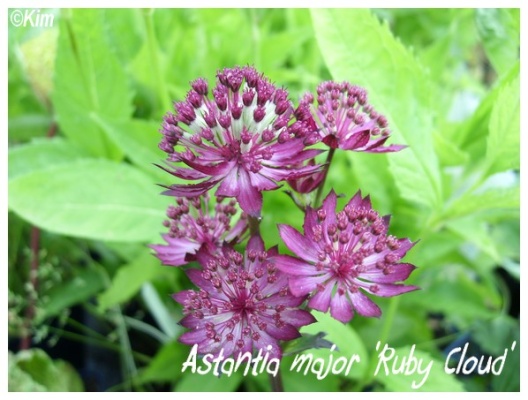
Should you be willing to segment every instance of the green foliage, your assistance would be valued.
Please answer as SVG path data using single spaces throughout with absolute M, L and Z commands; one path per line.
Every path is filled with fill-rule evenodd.
M 59 233 L 103 240 L 127 242 L 136 241 L 146 241 L 154 239 L 159 231 L 167 201 L 157 194 L 157 190 L 150 179 L 140 171 L 126 164 L 94 159 L 85 159 L 77 162 L 65 164 L 27 174 L 9 181 L 9 200 L 10 208 L 31 222 L 48 230 Z M 36 208 L 34 198 L 40 199 Z
M 383 338 L 403 356 L 417 343 L 416 355 L 434 366 L 421 391 L 493 390 L 519 391 L 519 347 L 512 353 L 501 376 L 460 378 L 444 373 L 441 348 L 465 334 L 486 353 L 497 355 L 519 338 L 518 318 L 506 315 L 514 297 L 496 271 L 501 266 L 512 282 L 520 281 L 520 9 L 343 9 L 171 9 L 41 10 L 55 13 L 54 28 L 15 27 L 9 23 L 8 80 L 8 195 L 9 335 L 59 340 L 62 334 L 121 353 L 125 390 L 216 391 L 270 391 L 267 375 L 218 377 L 180 372 L 190 348 L 175 341 L 185 329 L 177 324 L 183 312 L 169 295 L 191 286 L 180 268 L 162 267 L 145 244 L 159 242 L 165 210 L 172 199 L 160 195 L 158 184 L 169 185 L 179 181 L 153 164 L 163 164 L 165 155 L 157 148 L 161 118 L 188 90 L 190 81 L 202 75 L 212 83 L 216 70 L 235 65 L 254 65 L 278 85 L 288 88 L 293 102 L 324 79 L 345 80 L 366 87 L 371 104 L 387 117 L 393 133 L 389 142 L 408 145 L 403 152 L 387 154 L 337 152 L 325 185 L 344 195 L 341 204 L 360 189 L 383 215 L 391 214 L 391 234 L 418 241 L 404 260 L 419 266 L 408 280 L 422 289 L 394 300 L 380 299 L 381 319 L 357 317 L 345 325 L 315 311 L 318 322 L 301 330 L 308 338 L 292 344 L 293 352 L 305 350 L 328 361 L 331 343 L 338 345 L 333 356 L 358 354 L 361 359 L 347 376 L 331 374 L 323 380 L 289 370 L 294 356 L 284 357 L 281 370 L 286 391 L 410 390 L 414 375 L 369 376 L 376 363 L 375 344 Z M 67 391 L 84 390 L 74 368 L 37 350 L 9 355 L 9 391 Z M 265 193 L 261 232 L 267 247 L 278 245 L 281 252 L 287 252 L 275 226 L 280 222 L 302 229 L 303 214 L 285 193 L 286 184 L 279 190 Z M 83 310 L 111 332 L 103 335 L 69 317 L 72 306 Z M 35 249 L 39 266 L 37 287 L 29 282 Z M 37 250 L 30 241 L 34 226 L 41 230 Z M 26 308 L 34 302 L 36 315 L 28 320 Z
M 70 364 L 62 360 L 52 360 L 43 350 L 35 349 L 36 350 L 21 351 L 15 355 L 9 352 L 9 392 L 26 392 L 30 391 L 41 392 L 80 392 L 84 390 L 84 386 L 80 377 Z

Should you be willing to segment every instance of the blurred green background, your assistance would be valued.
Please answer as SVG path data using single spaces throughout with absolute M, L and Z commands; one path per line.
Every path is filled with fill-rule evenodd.
M 374 376 L 376 341 L 387 342 L 404 354 L 414 343 L 423 361 L 436 360 L 430 376 L 421 391 L 519 391 L 519 347 L 509 355 L 501 375 L 448 376 L 442 369 L 449 349 L 469 343 L 471 355 L 499 356 L 519 337 L 519 9 L 446 9 L 308 10 L 304 9 L 40 10 L 40 14 L 54 14 L 53 26 L 9 26 L 8 82 L 9 172 L 9 283 L 9 389 L 13 391 L 122 390 L 153 391 L 270 391 L 267 376 L 220 378 L 180 373 L 190 348 L 177 343 L 181 309 L 168 295 L 190 286 L 181 269 L 162 267 L 145 244 L 159 242 L 165 209 L 171 199 L 159 195 L 158 183 L 171 184 L 175 180 L 152 165 L 165 157 L 157 148 L 161 118 L 171 107 L 172 101 L 184 98 L 190 81 L 202 75 L 212 83 L 218 68 L 252 64 L 278 85 L 288 87 L 293 101 L 325 79 L 346 80 L 367 88 L 372 105 L 387 116 L 394 135 L 391 142 L 410 146 L 400 153 L 385 155 L 338 152 L 325 186 L 351 197 L 360 187 L 382 214 L 392 214 L 391 234 L 420 241 L 404 260 L 419 266 L 408 281 L 423 289 L 389 301 L 378 301 L 384 313 L 380 319 L 356 317 L 346 326 L 318 313 L 319 323 L 305 328 L 303 332 L 326 332 L 344 355 L 360 354 L 362 361 L 346 376 L 330 376 L 320 381 L 310 374 L 303 378 L 287 369 L 292 357 L 283 359 L 283 379 L 286 391 L 409 391 L 414 376 Z M 278 244 L 277 222 L 302 227 L 302 215 L 282 190 L 265 193 L 262 232 L 267 246 Z M 316 352 L 327 357 L 327 349 Z

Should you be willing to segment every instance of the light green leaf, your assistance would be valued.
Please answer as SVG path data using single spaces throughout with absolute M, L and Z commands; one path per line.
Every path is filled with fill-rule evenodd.
M 447 166 L 451 166 L 466 165 L 466 164 L 470 156 L 453 143 L 448 140 L 448 139 L 439 133 L 435 132 L 433 135 L 435 148 L 439 158 L 442 165 Z
M 441 265 L 424 273 L 418 283 L 422 289 L 419 296 L 412 298 L 407 298 L 408 304 L 412 304 L 416 307 L 431 312 L 441 312 L 448 318 L 459 318 L 467 325 L 478 319 L 487 319 L 496 313 L 500 306 L 501 299 L 495 290 L 485 283 L 476 281 L 474 272 L 459 265 Z
M 450 230 L 455 233 L 468 242 L 473 244 L 495 261 L 500 263 L 500 257 L 493 241 L 490 236 L 489 227 L 486 223 L 471 215 L 471 216 L 460 218 L 447 222 L 446 226 Z
M 94 156 L 120 159 L 122 154 L 118 147 L 113 144 L 89 116 L 93 113 L 110 118 L 115 121 L 129 118 L 132 112 L 131 102 L 132 94 L 127 81 L 127 77 L 115 54 L 110 48 L 105 39 L 99 10 L 92 9 L 74 10 L 68 11 L 64 10 L 60 25 L 60 31 L 55 71 L 54 92 L 52 98 L 60 128 L 73 142 Z
M 382 365 L 376 377 L 377 381 L 383 384 L 388 391 L 399 392 L 419 391 L 428 392 L 453 392 L 464 391 L 462 383 L 456 379 L 454 375 L 450 375 L 445 372 L 443 362 L 434 358 L 428 353 L 415 349 L 413 355 L 419 363 L 421 359 L 421 368 L 423 369 L 432 362 L 429 374 L 426 380 L 424 375 L 421 375 L 417 372 L 409 374 L 395 374 L 391 372 L 387 373 Z M 395 354 L 393 359 L 398 359 L 398 367 L 404 357 L 409 357 L 411 346 L 395 349 Z M 415 389 L 412 386 L 414 381 L 418 386 L 422 381 L 425 381 L 419 388 Z M 391 362 L 388 362 L 388 368 L 390 368 Z
M 489 166 L 488 173 L 498 172 L 510 169 L 519 169 L 520 165 L 520 86 L 519 77 L 518 77 L 501 90 L 494 104 L 489 123 L 489 133 L 487 144 L 486 160 Z
M 474 193 L 470 195 L 464 196 L 452 206 L 448 215 L 453 218 L 475 213 L 505 209 L 512 209 L 517 210 L 520 206 L 520 186 L 513 186 L 515 187 L 499 188 L 492 188 L 480 193 Z
M 119 268 L 111 283 L 110 287 L 98 296 L 99 309 L 103 311 L 114 305 L 125 302 L 138 292 L 141 287 L 144 283 L 149 281 L 161 271 L 161 265 L 157 258 L 152 255 L 150 251 L 146 250 L 132 262 Z
M 166 158 L 165 153 L 158 149 L 158 144 L 161 136 L 159 133 L 160 123 L 158 122 L 139 120 L 133 120 L 122 122 L 115 122 L 111 119 L 106 119 L 102 118 L 97 115 L 92 115 L 97 124 L 102 128 L 115 145 L 119 147 L 131 161 L 146 172 L 152 175 L 160 183 L 169 181 L 174 182 L 178 179 L 170 175 L 166 172 L 155 166 L 154 163 L 159 163 Z
M 486 53 L 495 69 L 500 76 L 505 73 L 519 60 L 520 50 L 520 10 L 513 8 L 509 9 L 505 8 L 484 8 L 475 10 L 476 25 L 479 35 L 483 43 Z
M 35 390 L 39 391 L 62 392 L 80 392 L 84 390 L 83 384 L 81 379 L 71 365 L 62 360 L 52 360 L 42 349 L 33 349 L 20 352 L 13 356 L 10 355 L 9 391 L 31 391 Z
M 9 173 L 8 171 L 9 180 L 31 172 L 38 171 L 64 163 L 68 163 L 83 157 L 83 152 L 65 139 L 57 137 L 52 139 L 43 138 L 35 139 L 30 143 L 10 148 L 8 156 Z
M 437 157 L 434 152 L 432 138 L 432 102 L 430 97 L 429 82 L 423 69 L 401 43 L 394 38 L 386 25 L 382 25 L 368 10 L 312 9 L 312 15 L 317 39 L 327 65 L 335 80 L 345 80 L 366 87 L 369 93 L 370 101 L 379 112 L 387 116 L 393 135 L 392 142 L 406 144 L 410 147 L 398 153 L 388 155 L 390 170 L 403 197 L 411 201 L 433 208 L 439 208 L 441 203 L 441 191 Z
M 176 338 L 184 329 L 176 323 L 182 316 L 172 315 L 164 304 L 154 286 L 150 282 L 146 282 L 142 285 L 141 294 L 146 306 L 162 331 L 171 338 Z
M 348 324 L 344 324 L 332 318 L 329 314 L 316 311 L 311 311 L 317 322 L 301 329 L 301 333 L 317 334 L 321 331 L 327 333 L 326 339 L 334 344 L 338 347 L 332 352 L 328 349 L 315 349 L 307 350 L 304 354 L 312 354 L 314 359 L 319 358 L 325 360 L 325 365 L 329 365 L 331 356 L 334 360 L 338 357 L 343 356 L 347 358 L 358 355 L 361 362 L 354 363 L 350 369 L 350 373 L 345 377 L 352 378 L 362 378 L 368 365 L 368 354 L 362 340 L 355 330 Z
M 9 207 L 23 218 L 44 229 L 62 234 L 101 240 L 128 242 L 152 241 L 162 229 L 162 222 L 166 206 L 170 200 L 164 196 L 160 196 L 153 182 L 141 172 L 131 166 L 103 160 L 86 160 L 61 165 L 41 171 L 37 171 L 9 181 Z

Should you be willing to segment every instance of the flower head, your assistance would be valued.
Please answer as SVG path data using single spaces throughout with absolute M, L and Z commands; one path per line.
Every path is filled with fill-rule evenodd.
M 389 217 L 382 217 L 372 208 L 369 197 L 362 198 L 359 191 L 341 211 L 336 213 L 336 194 L 332 191 L 325 199 L 321 208 L 316 210 L 309 207 L 306 212 L 304 224 L 304 236 L 288 225 L 279 225 L 280 235 L 286 245 L 298 258 L 285 255 L 274 256 L 274 261 L 279 269 L 290 275 L 289 286 L 293 295 L 300 296 L 311 294 L 308 306 L 325 313 L 330 308 L 331 315 L 338 320 L 344 322 L 351 320 L 355 312 L 364 316 L 377 317 L 381 315 L 380 309 L 365 293 L 377 296 L 389 297 L 416 290 L 416 286 L 405 286 L 397 283 L 405 280 L 416 267 L 411 264 L 397 262 L 416 244 L 407 239 L 399 239 L 387 234 Z
M 168 233 L 163 235 L 166 245 L 151 245 L 152 249 L 156 251 L 156 255 L 165 265 L 176 266 L 181 266 L 193 260 L 195 253 L 203 247 L 209 252 L 214 253 L 223 246 L 224 242 L 239 242 L 248 228 L 246 215 L 242 214 L 234 226 L 231 226 L 231 221 L 238 211 L 234 199 L 225 205 L 220 198 L 214 208 L 214 213 L 209 212 L 209 196 L 206 194 L 200 197 L 195 197 L 190 199 L 178 198 L 175 205 L 169 206 L 166 214 L 168 218 L 163 224 L 170 229 Z
M 180 323 L 191 330 L 180 337 L 182 343 L 190 345 L 198 344 L 198 353 L 218 354 L 223 348 L 224 356 L 228 357 L 260 349 L 266 352 L 271 345 L 270 355 L 279 359 L 282 354 L 277 340 L 290 340 L 300 336 L 298 328 L 316 321 L 310 313 L 298 308 L 306 297 L 294 297 L 288 289 L 287 276 L 275 267 L 268 259 L 278 254 L 276 248 L 265 251 L 261 237 L 254 236 L 250 239 L 244 256 L 229 247 L 224 248 L 221 254 L 214 256 L 204 251 L 198 252 L 198 260 L 203 267 L 203 271 L 192 269 L 186 271 L 189 278 L 200 289 L 199 291 L 187 290 L 173 295 L 174 299 L 184 306 L 184 317 Z
M 398 151 L 405 147 L 400 145 L 383 146 L 389 137 L 390 132 L 387 120 L 384 116 L 375 111 L 368 101 L 366 90 L 358 86 L 354 86 L 347 82 L 338 83 L 331 81 L 320 83 L 317 89 L 317 106 L 314 105 L 314 95 L 306 94 L 302 100 L 296 114 L 305 116 L 307 112 L 313 115 L 313 123 L 317 128 L 315 132 L 307 136 L 305 143 L 309 145 L 322 141 L 332 149 L 339 148 L 341 149 L 377 153 Z
M 298 193 L 305 194 L 310 193 L 319 187 L 322 183 L 325 177 L 326 171 L 319 171 L 311 174 L 295 178 L 296 179 L 288 179 L 288 183 L 293 190 Z M 316 164 L 315 159 L 310 159 L 306 164 L 310 166 L 315 166 Z
M 262 191 L 278 189 L 277 182 L 316 171 L 320 166 L 294 167 L 301 162 L 318 154 L 319 150 L 304 150 L 303 139 L 309 131 L 306 121 L 298 118 L 294 123 L 294 113 L 286 90 L 277 88 L 252 67 L 236 67 L 217 72 L 217 84 L 210 97 L 207 81 L 200 79 L 194 81 L 185 101 L 175 103 L 176 114 L 169 113 L 165 117 L 161 131 L 163 138 L 159 147 L 169 154 L 168 161 L 185 163 L 190 168 L 170 167 L 165 170 L 178 177 L 201 182 L 191 185 L 171 185 L 164 194 L 176 196 L 191 197 L 202 194 L 217 185 L 216 196 L 236 197 L 243 211 L 258 218 L 262 205 Z

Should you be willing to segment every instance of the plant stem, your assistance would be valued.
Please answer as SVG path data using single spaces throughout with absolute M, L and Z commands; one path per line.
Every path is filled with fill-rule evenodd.
M 260 226 L 261 218 L 248 216 L 248 224 L 250 232 L 250 236 L 259 235 L 260 235 Z
M 271 385 L 271 388 L 273 392 L 284 392 L 284 389 L 280 372 L 280 368 L 276 376 L 271 374 L 269 374 L 270 381 Z
M 334 156 L 335 150 L 334 148 L 331 148 L 328 153 L 326 163 L 323 180 L 321 182 L 316 194 L 316 197 L 314 203 L 314 207 L 318 207 L 321 206 L 321 199 L 323 191 L 328 174 L 332 160 Z
M 21 339 L 20 346 L 20 350 L 30 349 L 31 345 L 31 327 L 33 319 L 35 315 L 35 309 L 36 295 L 38 288 L 39 249 L 40 245 L 40 229 L 35 226 L 31 226 L 31 233 L 30 245 L 31 249 L 31 259 L 29 276 L 29 280 L 31 285 L 32 291 L 29 296 L 28 301 L 28 305 L 25 312 L 25 324 L 24 335 Z M 50 138 L 55 136 L 57 129 L 57 125 L 54 121 L 50 126 L 45 137 Z

